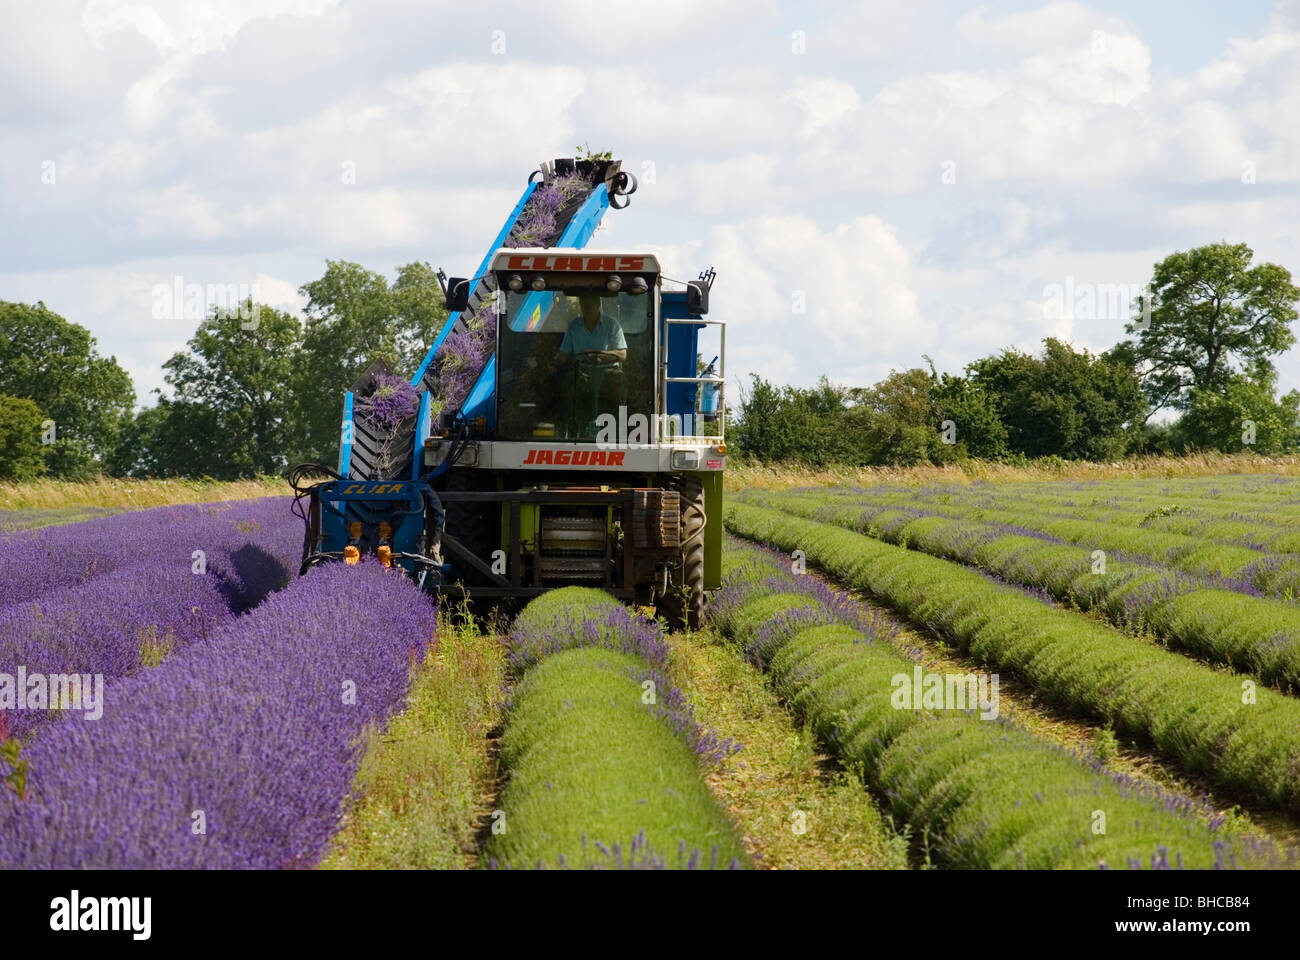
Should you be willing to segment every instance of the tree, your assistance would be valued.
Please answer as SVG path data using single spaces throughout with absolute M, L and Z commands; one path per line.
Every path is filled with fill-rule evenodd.
M 1007 431 L 999 417 L 995 400 L 990 394 L 968 378 L 936 373 L 931 363 L 931 397 L 941 429 L 944 422 L 949 420 L 953 424 L 956 441 L 954 453 L 958 459 L 967 456 L 993 460 L 1008 456 Z
M 274 473 L 286 466 L 289 428 L 287 421 L 291 403 L 290 386 L 297 363 L 300 323 L 293 315 L 249 302 L 241 313 L 256 317 L 256 325 L 241 320 L 239 308 L 216 308 L 187 344 L 187 352 L 174 355 L 165 365 L 167 383 L 173 388 L 176 406 L 195 405 L 213 412 L 223 449 L 224 470 L 209 475 L 245 476 Z
M 368 365 L 376 359 L 383 359 L 404 376 L 411 376 L 448 317 L 433 269 L 425 262 L 401 265 L 392 288 L 384 276 L 347 261 L 329 261 L 321 279 L 304 284 L 299 291 L 308 298 L 300 364 L 295 368 L 293 459 L 333 462 L 338 451 L 343 395 Z
M 748 390 L 741 384 L 739 390 L 740 400 L 736 421 L 732 426 L 731 439 L 735 450 L 761 461 L 779 460 L 778 450 L 781 445 L 776 436 L 782 412 L 781 389 L 756 374 L 750 374 L 751 384 Z
M 941 439 L 941 422 L 931 396 L 932 380 L 924 370 L 916 368 L 905 371 L 892 371 L 888 377 L 859 394 L 859 401 L 844 418 L 845 433 L 859 439 L 858 463 L 868 464 L 909 465 L 954 459 L 956 451 Z
M 925 462 L 945 462 L 969 455 L 964 444 L 951 445 L 942 441 L 942 417 L 933 395 L 934 381 L 923 369 L 896 371 L 870 388 L 850 388 L 838 385 L 823 376 L 813 388 L 778 387 L 754 375 L 750 391 L 743 391 L 739 423 L 732 432 L 738 449 L 759 460 L 797 462 L 815 466 L 834 464 L 866 465 L 871 464 L 908 465 Z
M 57 477 L 78 478 L 93 474 L 116 445 L 120 431 L 130 422 L 135 396 L 130 378 L 113 357 L 99 357 L 89 331 L 48 310 L 41 301 L 34 305 L 0 302 L 0 392 L 32 400 L 54 425 L 55 442 L 44 447 L 47 469 Z
M 134 475 L 205 475 L 225 479 L 278 472 L 287 464 L 291 383 L 297 362 L 300 323 L 293 315 L 248 302 L 241 307 L 215 308 L 190 339 L 185 352 L 175 354 L 164 364 L 165 378 L 175 396 L 138 415 L 113 459 L 116 470 Z M 256 317 L 255 325 L 243 318 Z
M 1125 455 L 1129 442 L 1128 427 L 1144 413 L 1145 405 L 1137 376 L 1126 364 L 1108 355 L 1097 357 L 1086 351 L 1077 352 L 1061 340 L 1047 338 L 1041 359 L 1009 349 L 1000 355 L 983 358 L 968 365 L 967 372 L 973 382 L 990 396 L 1005 430 L 1009 449 L 1029 457 L 1058 456 L 1068 459 L 1111 460 Z
M 848 453 L 841 424 L 847 392 L 823 377 L 815 389 L 805 390 L 789 386 L 777 387 L 755 374 L 751 374 L 751 388 L 747 391 L 742 388 L 738 421 L 733 430 L 737 449 L 761 461 L 793 461 L 814 465 L 846 461 Z
M 27 480 L 38 476 L 45 471 L 44 449 L 41 441 L 44 416 L 34 402 L 29 399 L 0 394 L 0 480 Z
M 1185 252 L 1176 252 L 1157 264 L 1147 291 L 1151 302 L 1149 325 L 1137 318 L 1126 326 L 1127 333 L 1138 333 L 1136 344 L 1128 344 L 1133 360 L 1144 368 L 1143 385 L 1151 404 L 1146 417 L 1163 408 L 1189 409 L 1192 391 L 1223 391 L 1237 372 L 1246 372 L 1257 384 L 1269 379 L 1274 369 L 1270 357 L 1285 351 L 1296 342 L 1289 325 L 1298 317 L 1294 305 L 1300 297 L 1300 290 L 1292 284 L 1290 272 L 1275 264 L 1263 263 L 1251 267 L 1253 252 L 1246 244 L 1215 243 Z
M 1259 383 L 1237 373 L 1231 377 L 1222 390 L 1193 387 L 1188 410 L 1173 428 L 1171 441 L 1179 451 L 1210 449 L 1232 452 L 1248 451 L 1263 454 L 1275 454 L 1294 450 L 1300 438 L 1300 394 L 1293 389 L 1279 400 L 1274 400 L 1274 381 L 1270 379 Z
M 144 477 L 176 477 L 195 476 L 232 477 L 234 473 L 226 470 L 225 449 L 216 412 L 199 404 L 174 402 L 161 396 L 156 405 L 139 411 L 131 423 L 123 432 L 117 448 L 109 460 L 110 472 L 119 476 Z
M 294 375 L 294 459 L 333 462 L 337 454 L 341 425 L 343 394 L 371 361 L 382 358 L 395 367 L 400 361 L 392 322 L 393 306 L 386 278 L 351 262 L 328 261 L 324 277 L 303 285 L 299 291 L 308 298 L 301 362 Z
M 434 269 L 426 262 L 412 262 L 398 267 L 397 278 L 390 288 L 397 327 L 397 346 L 399 357 L 399 370 L 412 377 L 447 320 L 449 315 Z

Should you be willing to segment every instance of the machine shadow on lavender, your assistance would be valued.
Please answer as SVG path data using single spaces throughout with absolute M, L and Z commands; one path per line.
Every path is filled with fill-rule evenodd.
M 473 279 L 440 277 L 451 315 L 410 382 L 410 407 L 387 419 L 363 416 L 392 374 L 382 362 L 373 363 L 345 395 L 338 470 L 308 463 L 290 470 L 296 510 L 306 524 L 302 571 L 328 560 L 356 563 L 365 555 L 402 568 L 418 583 L 445 596 L 508 603 L 572 583 L 601 588 L 626 602 L 654 606 L 673 629 L 700 627 L 709 593 L 720 585 L 725 411 L 725 325 L 707 318 L 713 270 L 688 283 L 665 280 L 657 257 L 637 250 L 585 250 L 607 208 L 625 208 L 636 181 L 613 161 L 558 160 L 535 172 Z M 562 196 L 550 234 L 540 243 L 519 224 L 548 216 Z M 703 363 L 701 332 L 711 327 L 718 346 L 713 362 Z M 464 345 L 478 337 L 482 351 L 466 361 Z

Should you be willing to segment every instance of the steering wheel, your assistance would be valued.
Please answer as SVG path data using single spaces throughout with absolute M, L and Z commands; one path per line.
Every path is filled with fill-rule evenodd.
M 579 366 L 585 370 L 602 370 L 607 371 L 620 370 L 622 361 L 616 358 L 608 356 L 603 352 L 590 352 L 577 355 Z

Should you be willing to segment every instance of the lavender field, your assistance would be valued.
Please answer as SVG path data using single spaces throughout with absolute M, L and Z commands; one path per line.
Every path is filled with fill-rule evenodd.
M 164 507 L 4 532 L 0 546 L 0 869 L 278 869 L 326 866 L 537 868 L 933 867 L 975 869 L 1270 869 L 1300 866 L 1300 705 L 1295 701 L 1300 625 L 1290 583 L 1300 499 L 1275 477 L 1226 477 L 1136 482 L 744 489 L 728 500 L 724 588 L 713 598 L 708 629 L 677 635 L 595 591 L 556 591 L 492 628 L 443 610 L 404 575 L 377 562 L 327 565 L 297 576 L 302 529 L 283 498 Z M 898 700 L 913 674 L 972 680 L 970 701 Z
M 1179 808 L 1217 833 L 1239 816 L 1235 838 L 1222 833 L 1209 860 L 1222 868 L 1224 849 L 1246 849 L 1235 861 L 1295 865 L 1300 803 L 1300 614 L 1294 580 L 1300 561 L 1294 540 L 1300 501 L 1291 478 L 1262 475 L 1134 479 L 1099 482 L 991 482 L 740 490 L 728 505 L 728 528 L 796 559 L 775 565 L 842 583 L 913 636 L 895 651 L 921 659 L 945 659 L 978 676 L 997 676 L 1017 685 L 1026 702 L 1021 724 L 1047 739 L 1065 740 L 1053 725 L 1064 724 L 1081 756 L 1101 773 L 1141 771 L 1134 786 L 1169 788 L 1197 803 Z M 815 721 L 841 697 L 878 698 L 890 693 L 884 680 L 852 690 L 843 666 L 832 686 L 805 692 L 797 686 L 843 660 L 797 631 L 830 621 L 796 591 L 782 606 L 760 606 L 769 623 L 726 627 L 750 643 L 751 654 L 791 690 L 791 702 Z M 1067 803 L 1058 828 L 997 855 L 1006 866 L 1044 842 L 1046 863 L 1068 851 L 1051 843 L 1068 840 L 1102 853 L 1102 834 L 1089 835 L 1081 809 Z M 874 724 L 846 740 L 840 713 L 826 734 L 833 748 L 866 758 L 867 771 L 889 741 Z M 1069 789 L 1047 789 L 1047 773 L 1036 764 L 1017 801 L 1053 802 Z M 948 780 L 933 783 L 911 801 L 929 818 L 927 791 L 953 789 Z M 1172 850 L 1174 831 L 1159 826 L 1145 843 Z M 987 777 L 1014 777 L 1009 761 L 988 764 Z M 1145 856 L 1124 855 L 1128 865 L 1162 865 L 1164 855 Z M 801 577 L 768 584 L 767 591 L 791 595 Z M 784 645 L 795 643 L 800 666 L 792 679 Z M 894 806 L 903 802 L 898 785 L 881 783 Z M 926 825 L 938 832 L 958 826 L 942 818 Z M 970 849 L 952 856 L 969 865 Z M 986 811 L 988 823 L 1009 813 Z M 726 591 L 719 612 L 730 614 Z
M 264 500 L 164 507 L 61 526 L 8 533 L 0 543 L 0 741 L 6 742 L 5 787 L 0 790 L 0 865 L 11 867 L 278 867 L 313 863 L 335 828 L 356 761 L 356 734 L 401 703 L 413 655 L 433 638 L 433 607 L 412 585 L 377 565 L 295 579 L 302 532 L 284 497 Z

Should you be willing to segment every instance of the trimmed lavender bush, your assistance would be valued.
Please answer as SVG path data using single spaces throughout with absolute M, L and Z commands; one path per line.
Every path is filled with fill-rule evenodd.
M 1202 771 L 1230 790 L 1246 793 L 1269 805 L 1300 810 L 1300 702 L 1261 687 L 1244 703 L 1242 679 L 1193 661 L 1071 611 L 1050 607 L 991 581 L 974 570 L 915 551 L 904 550 L 830 525 L 732 501 L 727 507 L 727 528 L 788 550 L 803 549 L 809 562 L 871 595 L 981 660 L 1021 674 L 1044 699 L 1113 723 L 1115 730 L 1150 739 L 1154 746 L 1197 774 Z
M 72 506 L 72 507 L 15 509 L 0 509 L 0 535 L 43 527 L 89 520 L 123 512 L 120 508 Z
M 508 658 L 512 673 L 518 677 L 545 658 L 563 650 L 579 647 L 597 647 L 635 655 L 659 667 L 667 665 L 668 647 L 656 622 L 635 614 L 608 594 L 593 589 L 581 590 L 569 589 L 545 594 L 529 603 L 512 624 Z
M 321 858 L 337 825 L 357 767 L 364 729 L 402 706 L 413 661 L 433 638 L 436 612 L 428 598 L 400 573 L 366 561 L 358 566 L 328 565 L 316 569 L 201 644 L 194 645 L 161 666 L 109 685 L 103 717 L 95 722 L 74 714 L 45 731 L 23 754 L 29 765 L 25 796 L 0 788 L 0 868 L 274 868 L 311 866 Z
M 927 835 L 927 850 L 946 866 L 977 869 L 1091 867 L 1163 868 L 1236 866 L 1239 853 L 1249 865 L 1295 866 L 1296 851 L 1222 832 L 1225 819 L 1206 805 L 1106 769 L 1097 759 L 1047 743 L 1001 717 L 985 720 L 973 710 L 933 708 L 902 709 L 892 700 L 897 676 L 910 674 L 913 664 L 890 645 L 862 635 L 851 618 L 836 625 L 815 578 L 790 574 L 787 556 L 734 543 L 727 545 L 728 583 L 713 605 L 715 622 L 736 644 L 760 653 L 777 689 L 791 709 L 807 719 L 827 749 L 857 767 L 914 833 Z M 1091 829 L 1097 808 L 1106 812 L 1110 828 L 1100 835 Z
M 663 671 L 668 651 L 656 623 L 633 614 L 601 591 L 569 586 L 534 599 L 517 618 L 511 633 L 511 669 L 517 680 L 508 703 L 500 756 L 511 777 L 498 802 L 508 826 L 504 834 L 494 831 L 483 856 L 487 867 L 564 867 L 604 869 L 743 866 L 748 860 L 729 820 L 700 777 L 700 761 L 715 762 L 738 748 L 705 732 L 693 721 L 689 704 Z M 667 852 L 677 850 L 676 864 Z
M 595 589 L 569 588 L 540 596 L 529 603 L 512 624 L 508 662 L 516 679 L 551 655 L 575 648 L 595 648 L 628 654 L 644 662 L 628 673 L 639 683 L 652 681 L 658 694 L 650 709 L 686 741 L 702 762 L 713 766 L 741 749 L 740 744 L 718 738 L 693 720 L 693 712 L 683 693 L 667 677 L 669 648 L 657 623 L 628 609 L 609 595 Z
M 900 546 L 971 566 L 1048 604 L 1053 601 L 1101 612 L 1117 626 L 1134 631 L 1149 631 L 1174 646 L 1248 672 L 1283 691 L 1300 691 L 1300 608 L 1264 597 L 1249 581 L 1219 575 L 1193 574 L 1156 564 L 1147 557 L 1112 551 L 1106 558 L 1105 572 L 1095 572 L 1091 548 L 1015 525 L 952 518 L 908 508 L 823 502 L 822 494 L 774 496 L 760 492 L 743 492 L 738 499 L 853 531 Z

